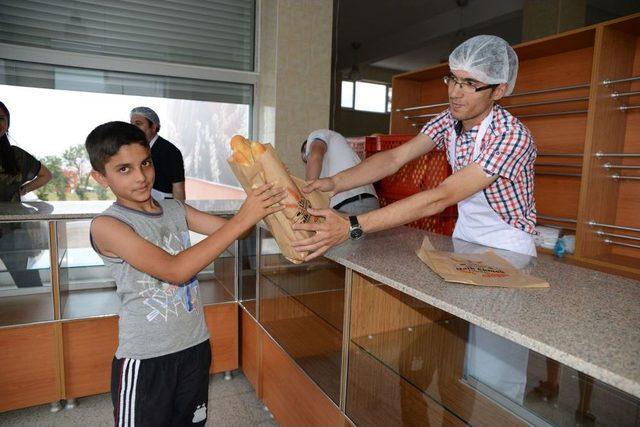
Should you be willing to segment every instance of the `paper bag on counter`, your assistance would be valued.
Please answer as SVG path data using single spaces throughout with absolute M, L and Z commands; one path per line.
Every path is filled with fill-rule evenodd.
M 320 222 L 322 218 L 310 215 L 307 210 L 311 208 L 320 209 L 329 207 L 330 198 L 328 194 L 320 191 L 315 191 L 304 196 L 300 189 L 306 183 L 302 180 L 290 175 L 284 165 L 271 145 L 248 141 L 241 137 L 235 136 L 231 143 L 234 153 L 228 160 L 229 165 L 243 188 L 247 192 L 267 182 L 274 183 L 276 187 L 285 187 L 288 193 L 287 198 L 282 202 L 286 209 L 267 216 L 264 220 L 279 246 L 284 256 L 293 263 L 301 263 L 309 252 L 296 252 L 291 245 L 292 241 L 304 239 L 313 236 L 313 232 L 293 230 L 291 225 L 298 223 Z
M 416 253 L 419 258 L 436 273 L 448 282 L 460 283 L 472 285 L 483 286 L 517 288 L 549 288 L 549 283 L 542 279 L 523 273 L 517 269 L 506 260 L 491 251 L 479 254 L 462 254 L 435 250 L 427 237 L 425 237 L 422 246 Z

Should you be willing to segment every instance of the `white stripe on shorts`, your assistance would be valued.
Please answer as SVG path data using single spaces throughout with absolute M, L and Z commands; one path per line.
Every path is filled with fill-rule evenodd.
M 118 427 L 135 427 L 135 403 L 137 383 L 139 368 L 140 364 L 140 360 L 130 359 L 124 359 L 122 372 L 120 380 L 120 393 L 119 412 Z
M 127 370 L 129 363 L 129 359 L 124 359 L 122 367 L 119 387 L 120 387 L 119 405 L 118 420 L 118 427 L 122 427 L 124 425 L 123 421 L 124 405 L 125 397 L 124 399 L 126 386 L 125 382 Z

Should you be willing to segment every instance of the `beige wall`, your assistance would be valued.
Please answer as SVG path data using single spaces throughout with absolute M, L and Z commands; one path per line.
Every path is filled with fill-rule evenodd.
M 333 0 L 260 0 L 259 66 L 260 78 L 257 86 L 255 107 L 258 114 L 257 137 L 260 141 L 273 143 L 283 161 L 295 175 L 304 176 L 304 170 L 299 154 L 300 144 L 312 130 L 329 127 L 331 75 Z

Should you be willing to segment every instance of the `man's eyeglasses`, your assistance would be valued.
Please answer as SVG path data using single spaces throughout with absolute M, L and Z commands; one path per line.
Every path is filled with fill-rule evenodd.
M 497 87 L 500 84 L 494 84 L 482 86 L 479 86 L 479 83 L 470 81 L 460 80 L 451 74 L 448 74 L 443 79 L 444 83 L 451 89 L 455 87 L 456 83 L 460 87 L 463 92 L 468 93 L 473 93 L 478 92 Z

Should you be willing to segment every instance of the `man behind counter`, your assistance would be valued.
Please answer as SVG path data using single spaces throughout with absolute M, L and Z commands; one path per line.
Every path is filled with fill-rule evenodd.
M 377 181 L 394 173 L 408 162 L 437 148 L 445 149 L 453 174 L 438 186 L 368 213 L 348 217 L 329 209 L 309 211 L 314 215 L 325 217 L 326 222 L 318 224 L 296 224 L 295 228 L 317 232 L 314 236 L 294 243 L 299 251 L 311 251 L 308 260 L 319 256 L 331 247 L 341 243 L 348 238 L 356 239 L 365 234 L 398 226 L 426 216 L 438 214 L 451 205 L 457 204 L 459 217 L 452 237 L 474 243 L 536 256 L 534 238 L 536 219 L 534 193 L 534 167 L 536 148 L 530 131 L 516 118 L 495 102 L 512 93 L 516 80 L 518 65 L 517 55 L 507 42 L 496 36 L 483 35 L 471 38 L 457 47 L 449 57 L 450 73 L 442 78 L 448 89 L 449 108 L 431 120 L 416 137 L 394 149 L 385 151 L 368 158 L 358 165 L 332 176 L 314 181 L 304 188 L 304 193 L 319 189 L 333 194 Z
M 396 148 L 372 156 L 359 165 L 330 177 L 314 181 L 304 188 L 305 192 L 318 189 L 335 193 L 379 180 L 394 173 L 403 165 L 437 147 L 445 149 L 453 174 L 437 187 L 424 191 L 380 209 L 360 215 L 348 217 L 332 210 L 309 210 L 312 214 L 327 218 L 324 224 L 295 224 L 294 228 L 315 231 L 315 236 L 293 243 L 299 251 L 313 251 L 307 258 L 312 259 L 348 238 L 358 239 L 364 234 L 398 226 L 425 216 L 434 215 L 457 203 L 459 215 L 453 235 L 454 243 L 465 241 L 532 256 L 537 255 L 533 238 L 536 221 L 534 194 L 534 167 L 536 148 L 530 131 L 516 118 L 495 102 L 512 93 L 516 81 L 518 61 L 515 51 L 500 37 L 484 35 L 471 38 L 456 48 L 449 57 L 450 73 L 442 78 L 448 89 L 449 108 L 431 120 L 416 137 Z M 527 349 L 474 325 L 470 324 L 465 363 L 467 377 L 476 379 L 518 403 L 522 403 L 525 391 L 528 354 Z
M 151 153 L 155 171 L 155 179 L 152 192 L 152 196 L 157 199 L 172 199 L 185 200 L 185 177 L 183 157 L 180 151 L 175 145 L 158 135 L 160 128 L 160 120 L 155 111 L 147 107 L 136 107 L 130 111 L 130 123 L 134 125 L 144 132 L 146 138 L 151 148 Z

